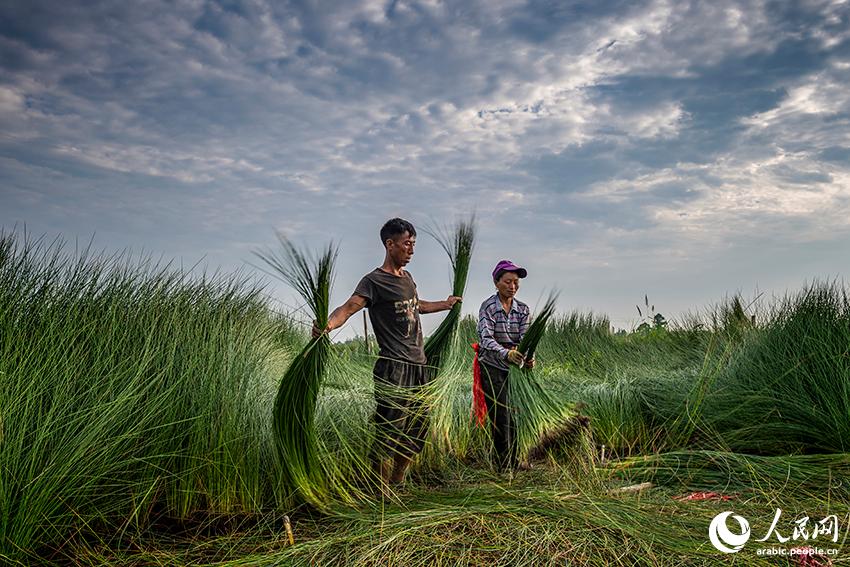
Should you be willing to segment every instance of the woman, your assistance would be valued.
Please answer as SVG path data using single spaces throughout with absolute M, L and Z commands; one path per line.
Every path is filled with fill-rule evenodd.
M 529 326 L 530 312 L 528 306 L 515 298 L 519 285 L 519 280 L 527 276 L 527 270 L 515 265 L 509 260 L 501 260 L 493 270 L 492 275 L 497 292 L 482 303 L 479 313 L 478 327 L 478 360 L 481 371 L 481 380 L 497 458 L 498 471 L 511 470 L 518 467 L 515 433 L 515 426 L 509 401 L 509 388 L 508 384 L 509 364 L 533 366 L 533 360 L 526 361 L 523 356 L 516 348 Z

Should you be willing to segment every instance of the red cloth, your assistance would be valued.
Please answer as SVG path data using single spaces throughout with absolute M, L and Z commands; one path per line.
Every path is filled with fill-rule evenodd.
M 473 363 L 473 416 L 476 420 L 478 426 L 482 427 L 486 424 L 487 410 L 486 401 L 482 385 L 480 367 L 478 356 L 479 350 L 479 343 L 472 343 L 472 347 L 475 352 Z
M 814 552 L 815 550 L 810 546 L 792 548 L 791 550 L 794 554 L 792 558 L 794 565 L 802 567 L 825 567 L 833 564 L 832 560 Z

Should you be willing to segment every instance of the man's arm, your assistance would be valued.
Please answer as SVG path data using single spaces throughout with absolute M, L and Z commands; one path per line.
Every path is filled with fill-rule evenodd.
M 358 295 L 352 295 L 344 304 L 333 310 L 329 317 L 328 324 L 323 331 L 314 325 L 312 331 L 312 335 L 314 338 L 323 333 L 327 333 L 342 326 L 350 317 L 366 306 L 366 299 Z
M 422 300 L 419 301 L 419 310 L 421 314 L 434 313 L 451 309 L 455 303 L 462 301 L 462 297 L 458 296 L 449 296 L 445 301 L 434 301 L 434 302 Z

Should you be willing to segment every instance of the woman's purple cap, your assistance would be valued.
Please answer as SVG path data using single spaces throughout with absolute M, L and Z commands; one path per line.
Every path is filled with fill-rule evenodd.
M 504 272 L 515 272 L 519 278 L 525 278 L 527 275 L 527 270 L 521 267 L 517 266 L 509 260 L 500 260 L 497 264 L 492 273 L 494 281 L 498 281 L 501 276 Z

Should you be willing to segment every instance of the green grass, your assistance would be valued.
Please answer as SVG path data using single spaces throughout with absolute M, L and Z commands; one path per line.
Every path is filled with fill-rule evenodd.
M 33 551 L 57 546 L 74 532 L 90 530 L 117 536 L 141 529 L 159 513 L 182 519 L 201 510 L 219 514 L 254 510 L 271 499 L 274 487 L 267 479 L 276 475 L 267 428 L 270 416 L 268 374 L 277 356 L 272 348 L 273 323 L 256 287 L 236 278 L 191 278 L 143 258 L 105 257 L 86 250 L 77 255 L 68 254 L 60 242 L 26 241 L 0 237 L 0 435 L 0 555 L 8 560 L 25 557 Z
M 285 490 L 295 490 L 286 501 L 291 502 L 299 497 L 317 506 L 323 506 L 330 496 L 331 491 L 338 492 L 320 458 L 315 427 L 316 402 L 327 369 L 331 346 L 330 340 L 326 333 L 311 339 L 294 357 L 289 367 L 282 377 L 274 403 L 273 416 L 274 436 L 280 459 L 279 464 L 281 472 L 280 486 Z M 316 259 L 299 249 L 291 242 L 279 234 L 280 249 L 256 253 L 275 273 L 298 292 L 309 308 L 317 327 L 324 330 L 328 323 L 330 308 L 329 298 L 337 252 L 331 244 Z M 343 485 L 341 492 L 347 493 Z
M 716 483 L 705 479 L 720 478 L 725 471 L 702 464 L 694 469 L 689 483 L 673 482 L 633 493 L 610 493 L 625 484 L 610 477 L 619 472 L 602 468 L 594 478 L 576 477 L 573 472 L 551 464 L 519 475 L 512 481 L 482 471 L 457 468 L 437 484 L 421 480 L 398 495 L 400 500 L 341 510 L 332 517 L 292 516 L 295 545 L 289 546 L 280 525 L 271 519 L 233 536 L 161 540 L 130 553 L 89 546 L 84 557 L 94 565 L 108 558 L 116 564 L 205 564 L 214 556 L 222 565 L 548 565 L 711 565 L 729 563 L 748 565 L 777 565 L 775 560 L 761 559 L 751 552 L 724 558 L 710 545 L 706 536 L 708 523 L 717 514 L 730 508 L 750 519 L 754 533 L 762 535 L 767 529 L 776 507 L 781 506 L 787 518 L 805 513 L 816 519 L 833 513 L 845 520 L 850 512 L 845 500 L 818 493 L 814 498 L 797 470 L 781 487 L 749 487 L 744 483 L 725 488 L 735 500 L 695 502 L 680 499 L 696 487 L 717 487 Z M 760 478 L 779 479 L 773 465 L 756 461 L 747 469 L 747 482 Z M 825 462 L 797 462 L 800 469 L 821 470 Z
M 747 304 L 733 297 L 702 316 L 646 332 L 612 335 L 605 316 L 565 312 L 550 319 L 538 344 L 532 386 L 521 401 L 529 427 L 524 449 L 541 433 L 561 426 L 577 410 L 590 417 L 591 428 L 512 481 L 491 473 L 488 432 L 471 421 L 471 363 L 476 321 L 461 318 L 446 347 L 430 395 L 431 423 L 427 448 L 414 466 L 410 483 L 386 500 L 369 487 L 366 460 L 372 438 L 370 419 L 374 406 L 371 368 L 375 360 L 356 345 L 328 345 L 320 380 L 299 391 L 315 395 L 313 436 L 297 477 L 279 457 L 273 409 L 286 373 L 304 375 L 292 361 L 316 348 L 304 329 L 271 311 L 261 288 L 243 276 L 194 276 L 144 258 L 109 256 L 9 234 L 0 236 L 0 561 L 7 563 L 294 565 L 538 564 L 631 565 L 776 564 L 751 554 L 722 557 L 706 542 L 707 523 L 717 512 L 731 509 L 752 519 L 760 532 L 777 506 L 791 514 L 838 514 L 848 527 L 848 356 L 850 312 L 844 289 L 836 283 L 819 283 L 760 307 L 754 324 Z M 733 503 L 680 501 L 673 498 L 698 489 L 736 495 Z M 308 505 L 298 482 L 318 472 L 305 486 L 321 488 L 322 513 Z M 611 488 L 649 480 L 655 487 L 632 495 L 611 495 Z M 283 514 L 294 522 L 296 545 L 286 543 Z

